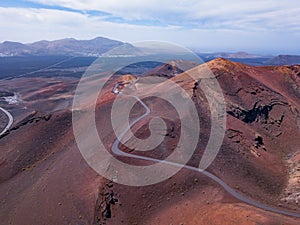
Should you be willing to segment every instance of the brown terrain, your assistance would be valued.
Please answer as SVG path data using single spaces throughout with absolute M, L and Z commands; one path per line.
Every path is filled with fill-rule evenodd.
M 247 204 L 233 197 L 214 181 L 202 174 L 185 168 L 170 178 L 158 184 L 142 187 L 132 187 L 114 183 L 102 177 L 89 167 L 81 155 L 75 141 L 72 126 L 72 99 L 78 81 L 74 78 L 21 78 L 0 82 L 0 92 L 17 95 L 17 103 L 10 104 L 0 101 L 0 106 L 11 112 L 15 120 L 10 130 L 0 138 L 0 194 L 1 198 L 0 211 L 0 224 L 29 225 L 47 224 L 52 225 L 70 224 L 74 225 L 127 224 L 179 225 L 264 224 L 270 225 L 285 224 L 296 225 L 300 223 L 300 219 L 263 210 Z M 217 157 L 208 170 L 238 192 L 255 201 L 284 211 L 300 213 L 300 175 L 299 171 L 300 155 L 300 66 L 268 67 L 253 67 L 221 59 L 217 59 L 207 64 L 214 73 L 222 87 L 227 109 L 227 125 L 225 139 Z M 168 77 L 186 90 L 196 105 L 200 119 L 201 131 L 198 146 L 188 165 L 197 167 L 209 138 L 210 128 L 210 109 L 204 93 L 199 86 L 201 82 L 201 73 L 197 81 L 190 78 L 188 74 L 201 72 L 202 65 L 193 68 L 187 73 L 178 70 L 175 62 L 153 69 L 153 74 Z M 171 105 L 160 99 L 149 97 L 143 100 L 151 110 L 150 115 L 137 123 L 132 129 L 137 137 L 144 138 L 150 135 L 147 124 L 152 117 L 159 116 L 164 119 L 168 127 L 164 142 L 152 151 L 145 153 L 138 153 L 132 148 L 121 147 L 123 151 L 163 159 L 171 153 L 180 135 L 180 122 L 176 113 Z M 117 82 L 122 84 L 120 88 L 128 87 L 134 90 L 145 92 L 145 96 L 154 92 L 166 91 L 163 84 L 158 84 L 156 90 L 149 90 L 141 77 L 138 81 L 132 74 L 110 79 L 97 103 L 96 120 L 100 137 L 109 151 L 115 138 L 110 119 L 112 104 L 116 96 L 111 90 Z M 116 156 L 120 160 L 135 165 L 152 163 L 126 157 Z M 141 105 L 136 104 L 130 115 L 132 120 L 143 113 Z M 0 110 L 0 129 L 7 123 Z M 101 81 L 96 76 L 86 82 L 91 85 Z M 90 102 L 86 102 L 86 108 L 90 108 Z M 84 130 L 84 118 L 80 121 Z

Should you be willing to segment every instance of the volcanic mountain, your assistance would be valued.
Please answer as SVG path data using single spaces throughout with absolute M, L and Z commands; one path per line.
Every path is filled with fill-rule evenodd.
M 198 64 L 194 62 L 190 62 L 179 60 L 175 60 L 170 62 L 169 62 L 155 68 L 143 74 L 145 76 L 161 76 L 169 78 L 175 76 L 184 72 L 192 68 L 197 66 Z
M 81 155 L 75 141 L 72 126 L 72 111 L 70 102 L 78 80 L 46 78 L 20 78 L 4 82 L 0 87 L 0 93 L 18 93 L 19 105 L 7 105 L 1 103 L 2 107 L 8 109 L 17 119 L 10 130 L 0 138 L 1 147 L 0 156 L 0 192 L 1 200 L 0 221 L 4 224 L 133 224 L 250 224 L 299 224 L 299 218 L 267 211 L 247 204 L 233 197 L 215 182 L 203 174 L 184 168 L 177 174 L 158 184 L 141 187 L 131 187 L 106 180 L 91 169 Z M 201 74 L 208 67 L 215 75 L 222 89 L 226 104 L 227 122 L 225 139 L 218 155 L 208 171 L 218 177 L 240 194 L 268 206 L 285 211 L 299 213 L 299 190 L 300 102 L 300 66 L 262 67 L 254 67 L 221 59 L 217 59 L 206 64 L 200 65 L 169 78 L 186 91 L 195 104 L 200 120 L 201 129 L 197 148 L 188 165 L 197 167 L 207 144 L 211 127 L 210 120 L 210 107 L 205 94 L 200 85 L 206 77 Z M 167 128 L 163 143 L 151 152 L 139 152 L 135 150 L 135 142 L 128 140 L 131 148 L 120 146 L 124 151 L 139 155 L 145 155 L 158 159 L 163 159 L 171 154 L 180 136 L 180 121 L 173 107 L 165 101 L 156 97 L 151 97 L 153 93 L 162 93 L 169 90 L 165 83 L 158 83 L 155 90 L 148 88 L 142 77 L 138 79 L 133 75 L 113 77 L 106 85 L 96 105 L 96 122 L 99 134 L 107 150 L 111 153 L 111 146 L 116 138 L 110 119 L 112 106 L 116 96 L 112 91 L 116 84 L 120 84 L 120 91 L 124 88 L 143 93 L 146 97 L 141 100 L 151 109 L 151 113 L 131 128 L 135 136 L 143 139 L 150 135 L 148 124 L 150 119 L 159 116 L 165 121 Z M 126 157 L 116 156 L 120 160 L 133 165 L 147 165 L 151 162 Z M 141 104 L 135 104 L 130 115 L 131 121 L 145 112 Z M 97 75 L 86 80 L 87 87 L 103 82 Z M 87 122 L 83 116 L 79 121 L 84 133 Z M 87 100 L 85 108 L 77 112 L 82 113 L 91 107 Z M 23 84 L 22 89 L 18 91 L 16 83 Z M 196 74 L 198 79 L 191 78 L 190 74 Z M 38 83 L 38 87 L 31 86 L 32 82 Z M 159 71 L 164 65 L 155 70 Z
M 116 47 L 122 46 L 124 43 L 117 41 L 101 37 L 98 37 L 91 40 L 77 40 L 73 38 L 68 38 L 59 40 L 51 41 L 39 41 L 34 43 L 28 44 L 23 44 L 16 42 L 9 42 L 7 41 L 0 44 L 0 52 L 1 56 L 25 56 L 32 55 L 36 56 L 53 55 L 78 56 L 98 56 Z M 125 44 L 133 47 L 129 44 Z
M 266 64 L 273 65 L 287 65 L 300 64 L 300 56 L 296 55 L 280 55 L 278 56 L 277 56 L 267 61 Z

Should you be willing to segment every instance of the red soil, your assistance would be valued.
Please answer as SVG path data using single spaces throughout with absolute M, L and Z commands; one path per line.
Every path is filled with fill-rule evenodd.
M 51 80 L 34 78 L 37 86 L 32 88 L 33 78 L 22 78 L 5 84 L 7 90 L 19 93 L 24 102 L 18 106 L 11 106 L 12 112 L 19 112 L 18 120 L 8 134 L 0 138 L 1 147 L 0 156 L 0 224 L 6 225 L 41 224 L 162 224 L 217 224 L 299 224 L 299 219 L 288 217 L 258 209 L 240 202 L 230 196 L 219 186 L 207 177 L 184 169 L 171 178 L 158 184 L 145 187 L 130 187 L 109 182 L 94 172 L 83 159 L 76 145 L 72 129 L 72 119 L 69 105 L 56 110 L 61 101 L 70 101 L 75 89 L 76 80 Z M 260 202 L 287 210 L 300 211 L 296 202 L 286 202 L 282 200 L 289 178 L 288 155 L 299 151 L 300 118 L 299 67 L 252 67 L 219 59 L 207 64 L 216 76 L 223 90 L 227 106 L 227 130 L 223 145 L 216 159 L 208 169 L 238 191 Z M 182 87 L 189 93 L 196 105 L 200 116 L 201 130 L 201 140 L 189 164 L 197 166 L 207 143 L 210 126 L 210 112 L 205 95 L 200 88 L 195 87 L 195 81 L 183 73 L 171 79 Z M 111 91 L 114 84 L 120 80 L 116 79 L 110 80 L 97 104 L 96 120 L 101 138 L 109 150 L 115 137 L 110 120 L 110 111 L 115 96 Z M 145 99 L 152 111 L 150 116 L 161 116 L 166 119 L 168 126 L 174 126 L 174 138 L 166 137 L 165 146 L 173 146 L 178 140 L 180 125 L 173 108 L 159 100 Z M 149 118 L 143 120 L 133 128 L 137 136 L 146 138 L 149 133 L 147 125 Z M 162 146 L 149 153 L 153 157 L 164 158 L 172 151 L 161 154 Z M 102 218 L 108 203 L 111 208 L 112 218 Z M 131 114 L 132 119 L 141 113 L 141 106 L 136 105 Z M 166 91 L 162 83 L 154 90 L 147 90 L 149 95 L 152 92 Z M 146 164 L 137 160 L 121 159 L 133 164 Z M 15 108 L 27 106 L 26 116 Z M 133 77 L 127 76 L 122 80 L 131 81 Z M 169 114 L 174 120 L 167 120 Z M 195 72 L 200 68 L 196 68 L 189 72 Z M 112 204 L 114 198 L 119 201 Z M 90 108 L 90 101 L 85 106 Z M 96 79 L 89 82 L 100 82 Z M 139 88 L 146 90 L 144 85 Z

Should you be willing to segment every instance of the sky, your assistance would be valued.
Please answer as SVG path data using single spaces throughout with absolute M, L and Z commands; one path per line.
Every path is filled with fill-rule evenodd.
M 0 43 L 7 40 L 28 43 L 40 40 L 52 40 L 70 37 L 78 39 L 90 39 L 100 36 L 131 43 L 148 40 L 166 41 L 203 52 L 209 52 L 224 51 L 228 52 L 245 51 L 252 53 L 269 54 L 300 54 L 300 0 L 294 0 L 283 1 L 279 0 L 156 0 L 0 0 Z

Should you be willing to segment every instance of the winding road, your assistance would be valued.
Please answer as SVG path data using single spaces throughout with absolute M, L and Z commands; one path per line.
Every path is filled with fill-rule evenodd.
M 13 121 L 13 116 L 6 110 L 1 107 L 0 106 L 0 110 L 4 112 L 8 118 L 8 122 L 5 128 L 0 132 L 0 136 L 1 136 L 6 132 L 7 132 L 12 125 L 14 120 Z
M 59 65 L 63 63 L 71 60 L 75 58 L 77 58 L 77 56 L 73 56 L 55 63 L 46 67 L 30 72 L 18 75 L 13 75 L 15 76 L 7 77 L 0 80 L 9 80 L 15 78 L 19 78 L 23 77 L 27 75 L 31 75 L 35 73 L 42 72 L 46 70 Z M 9 120 L 7 126 L 0 132 L 0 136 L 1 136 L 6 132 L 7 132 L 12 125 L 14 120 L 12 115 L 6 110 L 4 108 L 0 107 L 0 110 L 4 112 L 7 116 Z
M 271 212 L 276 213 L 287 216 L 298 218 L 300 218 L 300 213 L 293 212 L 280 209 L 269 206 L 253 200 L 239 193 L 219 178 L 211 173 L 207 171 L 194 167 L 190 166 L 163 160 L 160 160 L 148 157 L 141 156 L 127 153 L 120 150 L 119 146 L 120 142 L 128 131 L 138 122 L 150 114 L 150 110 L 148 106 L 136 96 L 124 94 L 117 89 L 119 84 L 116 84 L 113 89 L 114 93 L 122 96 L 129 97 L 136 99 L 146 110 L 144 114 L 133 121 L 129 125 L 119 136 L 114 142 L 112 146 L 112 152 L 117 155 L 132 158 L 148 161 L 167 164 L 176 167 L 184 168 L 190 170 L 200 173 L 210 178 L 220 185 L 223 188 L 231 195 L 242 202 L 255 207 Z
M 78 57 L 75 56 L 74 57 L 70 57 L 61 61 L 55 63 L 46 67 L 30 72 L 18 75 L 16 75 L 9 77 L 4 78 L 1 80 L 9 80 L 15 78 L 19 78 L 23 77 L 27 75 L 31 75 L 35 73 L 42 72 L 55 66 L 57 66 L 63 63 L 71 60 Z M 14 120 L 12 115 L 6 110 L 4 108 L 0 107 L 0 110 L 4 112 L 7 116 L 9 120 L 7 126 L 0 132 L 0 136 L 7 132 L 13 123 Z

